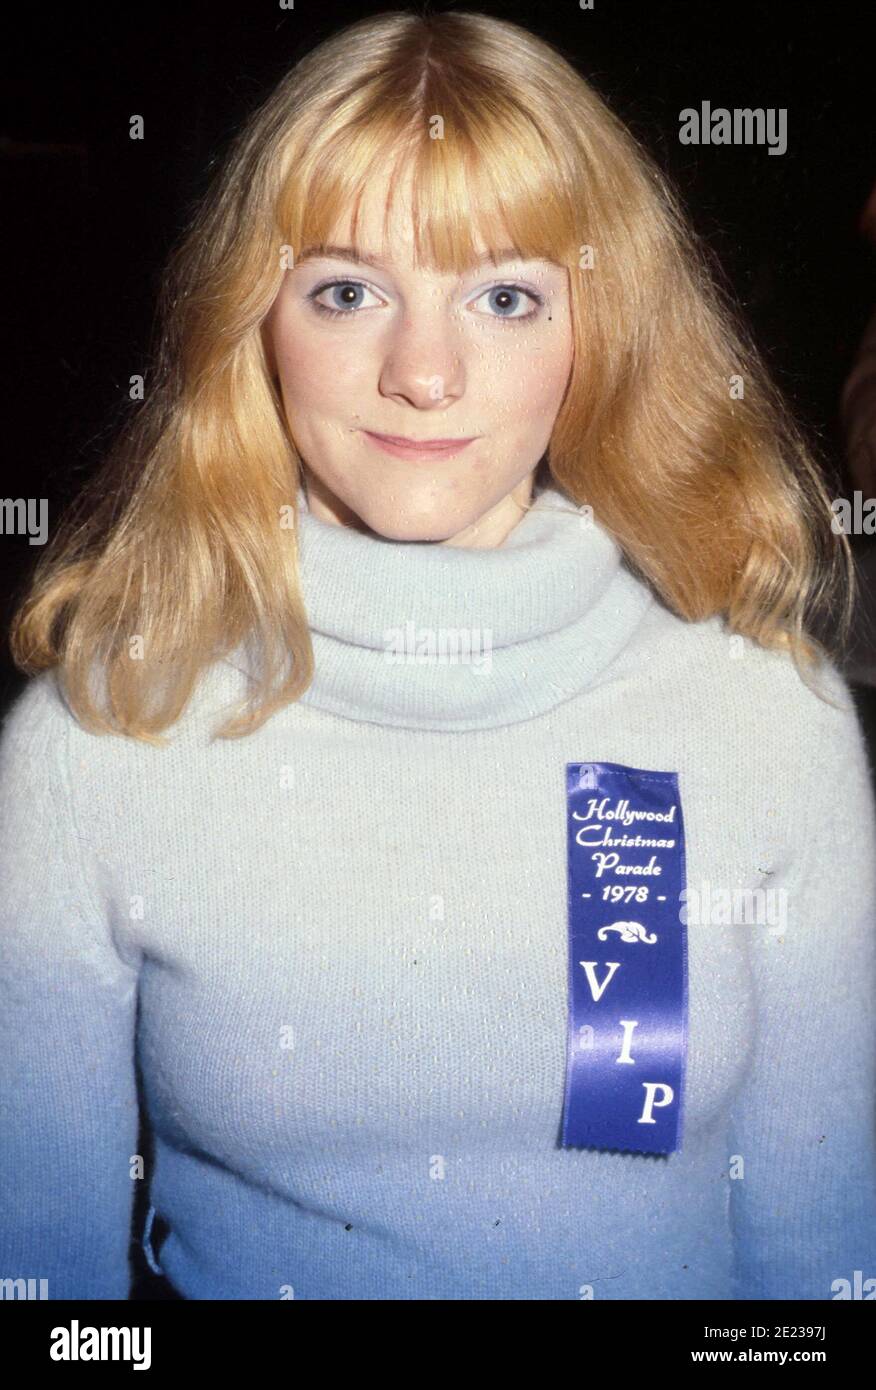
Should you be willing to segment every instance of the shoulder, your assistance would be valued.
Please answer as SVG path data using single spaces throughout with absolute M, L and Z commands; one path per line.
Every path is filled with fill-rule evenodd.
M 799 848 L 809 842 L 813 854 L 841 823 L 846 844 L 859 862 L 875 858 L 876 814 L 873 789 L 876 779 L 852 692 L 844 676 L 828 657 L 815 666 L 798 669 L 789 653 L 765 649 L 746 637 L 732 634 L 720 618 L 689 624 L 655 604 L 637 634 L 636 651 L 628 654 L 647 706 L 670 724 L 679 761 L 694 779 L 737 804 L 747 803 L 749 815 L 756 817 L 765 805 L 785 824 L 785 833 Z
M 4 712 L 0 724 L 0 769 L 23 768 L 48 759 L 60 761 L 66 748 L 73 721 L 57 683 L 54 671 L 46 671 L 37 676 L 31 677 L 14 697 Z
M 70 705 L 57 667 L 29 678 L 0 717 L 0 790 L 5 801 L 35 795 L 42 789 L 47 796 L 56 788 L 86 803 L 133 779 L 145 783 L 182 766 L 188 766 L 193 756 L 210 745 L 217 727 L 246 692 L 244 675 L 220 661 L 203 671 L 180 718 L 162 734 L 165 744 L 162 748 L 119 733 L 94 732 L 83 725 Z
M 617 682 L 616 703 L 639 711 L 668 730 L 679 760 L 704 777 L 711 766 L 717 781 L 726 787 L 728 779 L 756 794 L 768 791 L 772 801 L 798 802 L 801 797 L 856 807 L 866 819 L 871 815 L 874 776 L 853 695 L 845 678 L 827 656 L 817 666 L 798 668 L 788 652 L 765 649 L 747 637 L 731 633 L 721 618 L 687 623 L 656 602 L 649 609 L 630 644 L 606 677 Z
M 767 730 L 779 740 L 796 738 L 801 733 L 858 744 L 860 729 L 853 696 L 843 675 L 828 657 L 813 667 L 798 667 L 788 652 L 765 649 L 750 638 L 731 632 L 720 617 L 697 622 L 684 621 L 655 601 L 647 613 L 625 657 L 628 668 L 637 667 L 655 688 L 674 689 L 677 699 L 730 722 L 730 727 Z

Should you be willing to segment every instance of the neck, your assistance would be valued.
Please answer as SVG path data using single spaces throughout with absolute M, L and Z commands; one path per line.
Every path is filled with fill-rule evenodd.
M 303 488 L 299 491 L 298 538 L 300 581 L 314 649 L 315 675 L 300 703 L 349 719 L 397 727 L 462 732 L 526 721 L 573 697 L 595 682 L 625 646 L 653 600 L 648 589 L 627 570 L 615 540 L 553 485 L 546 486 L 498 548 L 392 541 L 320 519 L 309 510 Z M 258 654 L 245 645 L 226 659 L 251 676 L 257 675 Z

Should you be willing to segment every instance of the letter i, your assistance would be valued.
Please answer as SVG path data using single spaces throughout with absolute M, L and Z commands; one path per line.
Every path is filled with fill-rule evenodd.
M 630 1055 L 629 1050 L 632 1037 L 632 1031 L 638 1024 L 638 1020 L 620 1020 L 624 1030 L 624 1040 L 620 1056 L 616 1060 L 617 1063 L 635 1064 L 635 1060 Z

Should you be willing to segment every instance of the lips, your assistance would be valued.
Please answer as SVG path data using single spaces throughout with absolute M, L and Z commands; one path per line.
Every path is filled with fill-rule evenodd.
M 446 457 L 458 453 L 474 441 L 475 437 L 418 440 L 404 437 L 379 434 L 363 429 L 364 436 L 373 444 L 385 452 L 401 457 L 417 459 Z
M 472 437 L 419 440 L 407 437 L 379 434 L 368 431 L 377 439 L 406 447 L 422 449 L 434 449 L 446 448 L 471 442 Z

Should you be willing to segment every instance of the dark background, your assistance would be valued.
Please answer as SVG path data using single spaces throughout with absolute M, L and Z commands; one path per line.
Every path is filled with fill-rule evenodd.
M 83 7 L 47 3 L 5 19 L 0 166 L 7 241 L 4 296 L 7 307 L 5 497 L 48 498 L 50 526 L 99 460 L 126 408 L 127 379 L 144 368 L 162 262 L 236 128 L 288 68 L 321 39 L 363 15 L 404 7 L 298 0 L 290 11 L 276 3 L 189 2 L 180 4 Z M 858 221 L 874 180 L 873 51 L 867 40 L 869 5 L 695 0 L 597 0 L 593 12 L 576 3 L 473 3 L 428 5 L 429 10 L 472 9 L 514 20 L 556 44 L 643 141 L 676 184 L 693 224 L 717 254 L 771 368 L 834 473 L 835 496 L 849 492 L 837 412 L 839 392 L 876 299 L 875 252 L 859 233 Z M 787 108 L 787 153 L 775 157 L 763 146 L 681 146 L 678 113 L 705 100 L 714 107 Z M 6 648 L 8 620 L 39 550 L 22 535 L 0 537 L 0 714 L 23 684 Z M 872 727 L 873 691 L 853 686 L 867 728 Z M 161 1283 L 146 1271 L 134 1296 L 162 1296 Z M 128 139 L 133 114 L 145 117 L 145 140 Z

